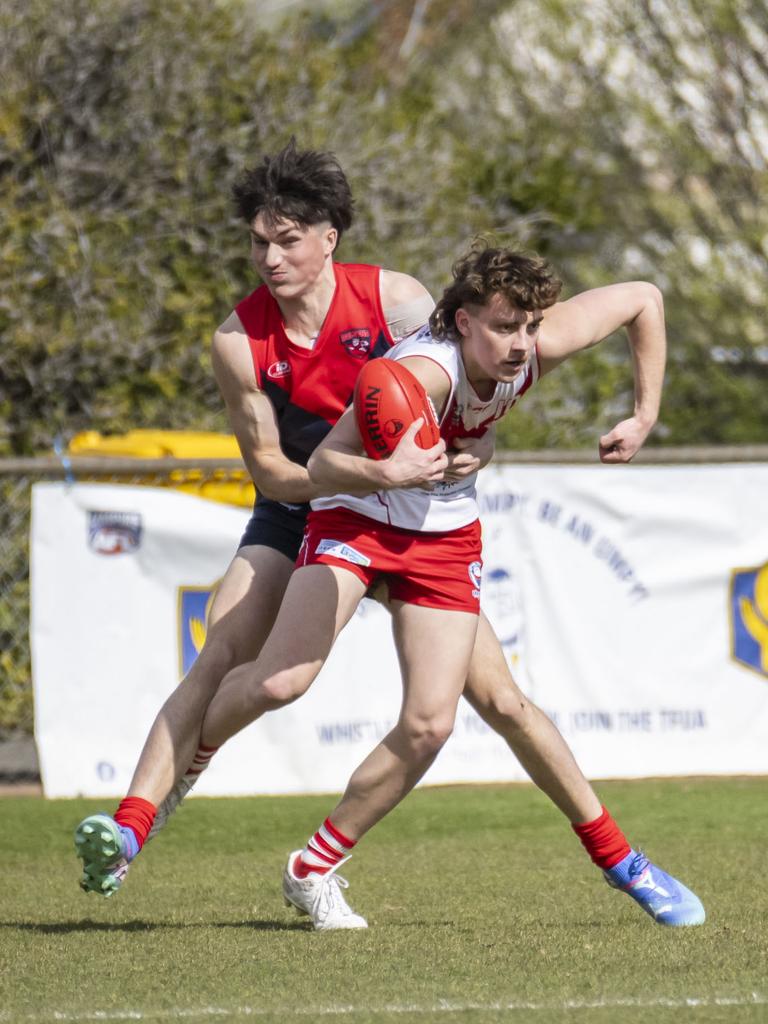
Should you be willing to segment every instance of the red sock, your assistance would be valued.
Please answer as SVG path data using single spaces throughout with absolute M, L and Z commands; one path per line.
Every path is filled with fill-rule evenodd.
M 602 815 L 590 822 L 579 824 L 573 824 L 572 828 L 578 836 L 591 859 L 599 868 L 606 869 L 613 867 L 631 852 L 631 848 L 624 835 L 606 808 L 602 806 Z
M 114 820 L 121 825 L 129 827 L 134 831 L 140 850 L 144 844 L 154 821 L 157 809 L 151 802 L 139 797 L 126 797 L 121 802 L 114 816 Z
M 310 872 L 324 874 L 350 854 L 357 842 L 343 835 L 327 818 L 318 830 L 308 842 L 300 858 L 296 860 L 293 870 L 297 878 L 305 878 Z

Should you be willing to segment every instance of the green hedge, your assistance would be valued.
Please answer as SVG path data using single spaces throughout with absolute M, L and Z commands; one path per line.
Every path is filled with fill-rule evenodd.
M 684 0 L 663 20 L 654 6 L 619 0 L 584 8 L 557 0 L 505 2 L 432 1 L 419 28 L 412 2 L 314 4 L 288 21 L 263 23 L 257 3 L 240 0 L 61 0 L 6 0 L 0 16 L 3 99 L 0 122 L 0 454 L 35 453 L 83 428 L 118 432 L 134 427 L 226 429 L 209 364 L 209 336 L 253 282 L 244 230 L 232 217 L 227 192 L 238 170 L 295 134 L 301 144 L 335 149 L 353 181 L 358 201 L 358 222 L 344 243 L 340 258 L 375 261 L 416 274 L 438 293 L 456 255 L 478 231 L 545 251 L 563 274 L 567 292 L 616 279 L 650 278 L 665 290 L 670 340 L 670 371 L 657 443 L 763 441 L 768 401 L 764 290 L 768 215 L 761 201 L 767 178 L 753 110 L 764 109 L 766 94 L 761 29 L 746 2 Z M 618 341 L 566 367 L 529 397 L 501 429 L 501 443 L 510 447 L 589 444 L 631 405 L 631 368 L 625 345 Z

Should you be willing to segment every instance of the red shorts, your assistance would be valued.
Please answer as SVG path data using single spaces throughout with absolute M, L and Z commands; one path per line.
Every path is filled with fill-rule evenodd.
M 310 511 L 296 567 L 318 564 L 336 566 L 354 572 L 368 587 L 383 576 L 388 586 L 390 599 L 423 606 L 479 613 L 482 554 L 481 528 L 479 520 L 459 529 L 442 533 L 412 531 L 393 527 L 343 508 Z

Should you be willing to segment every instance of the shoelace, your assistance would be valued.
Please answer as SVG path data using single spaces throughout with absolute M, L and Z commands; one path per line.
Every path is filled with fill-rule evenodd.
M 659 877 L 650 872 L 651 864 L 649 860 L 642 851 L 638 851 L 638 855 L 632 863 L 630 871 L 630 881 L 628 889 L 634 889 L 643 879 L 646 873 L 650 873 L 650 887 L 652 891 L 645 896 L 651 901 L 664 901 L 667 905 L 670 900 L 674 901 L 679 898 L 679 893 L 674 884 L 674 880 L 666 876 L 668 880 L 661 885 Z
M 313 904 L 313 910 L 320 916 L 326 917 L 331 910 L 336 909 L 345 914 L 353 913 L 342 895 L 341 890 L 349 888 L 349 884 L 347 880 L 336 873 L 339 867 L 349 859 L 351 855 L 342 859 L 322 876 L 318 891 Z
M 642 850 L 639 850 L 630 867 L 630 881 L 633 882 L 643 874 L 649 866 L 649 860 Z
M 650 861 L 642 850 L 638 850 L 629 868 L 629 878 L 627 882 L 623 884 L 613 879 L 608 871 L 604 871 L 604 876 L 608 884 L 613 888 L 624 890 L 633 888 L 642 875 L 650 865 Z

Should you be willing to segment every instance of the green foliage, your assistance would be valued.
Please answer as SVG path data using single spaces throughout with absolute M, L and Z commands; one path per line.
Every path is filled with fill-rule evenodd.
M 715 3 L 618 0 L 588 5 L 517 0 L 497 22 L 497 42 L 481 41 L 475 49 L 476 64 L 459 78 L 464 110 L 453 119 L 469 150 L 481 154 L 476 187 L 492 204 L 495 227 L 504 229 L 513 213 L 523 218 L 524 241 L 549 255 L 563 275 L 567 293 L 613 280 L 650 279 L 664 291 L 670 348 L 666 393 L 656 439 L 679 444 L 763 441 L 768 420 L 768 334 L 764 313 L 764 283 L 768 269 L 768 216 L 762 197 L 767 182 L 768 134 L 762 114 L 768 92 L 766 9 L 764 2 L 721 0 Z M 627 357 L 617 377 L 615 345 L 607 345 L 586 363 L 580 357 L 526 399 L 524 422 L 505 423 L 504 438 L 559 445 L 565 432 L 578 444 L 603 432 L 612 393 L 632 408 Z M 604 394 L 589 382 L 595 373 L 621 389 Z M 482 103 L 494 107 L 495 117 L 482 116 Z M 617 402 L 610 415 L 621 415 Z
M 62 0 L 52 17 L 48 0 L 7 0 L 0 13 L 0 72 L 5 86 L 0 125 L 0 455 L 48 450 L 54 437 L 87 428 L 118 432 L 133 427 L 226 429 L 207 354 L 211 333 L 253 284 L 243 229 L 232 217 L 227 193 L 238 171 L 295 134 L 301 143 L 336 150 L 355 187 L 359 214 L 339 257 L 376 262 L 415 274 L 438 294 L 455 257 L 478 231 L 545 252 L 565 278 L 566 293 L 617 279 L 650 278 L 665 292 L 671 351 L 667 392 L 657 439 L 669 442 L 762 441 L 768 412 L 768 348 L 763 307 L 768 216 L 761 200 L 766 182 L 765 5 L 760 0 L 571 4 L 556 0 L 449 0 L 310 4 L 287 21 L 261 16 L 259 5 L 245 0 Z M 501 434 L 511 445 L 589 444 L 631 406 L 631 370 L 625 347 L 612 343 L 564 368 L 529 397 Z
M 12 479 L 0 478 L 0 592 L 2 596 L 0 603 L 0 731 L 19 727 L 27 731 L 32 730 L 33 716 L 29 642 L 26 630 L 30 609 L 28 574 L 29 506 L 29 490 L 26 481 L 18 482 Z

